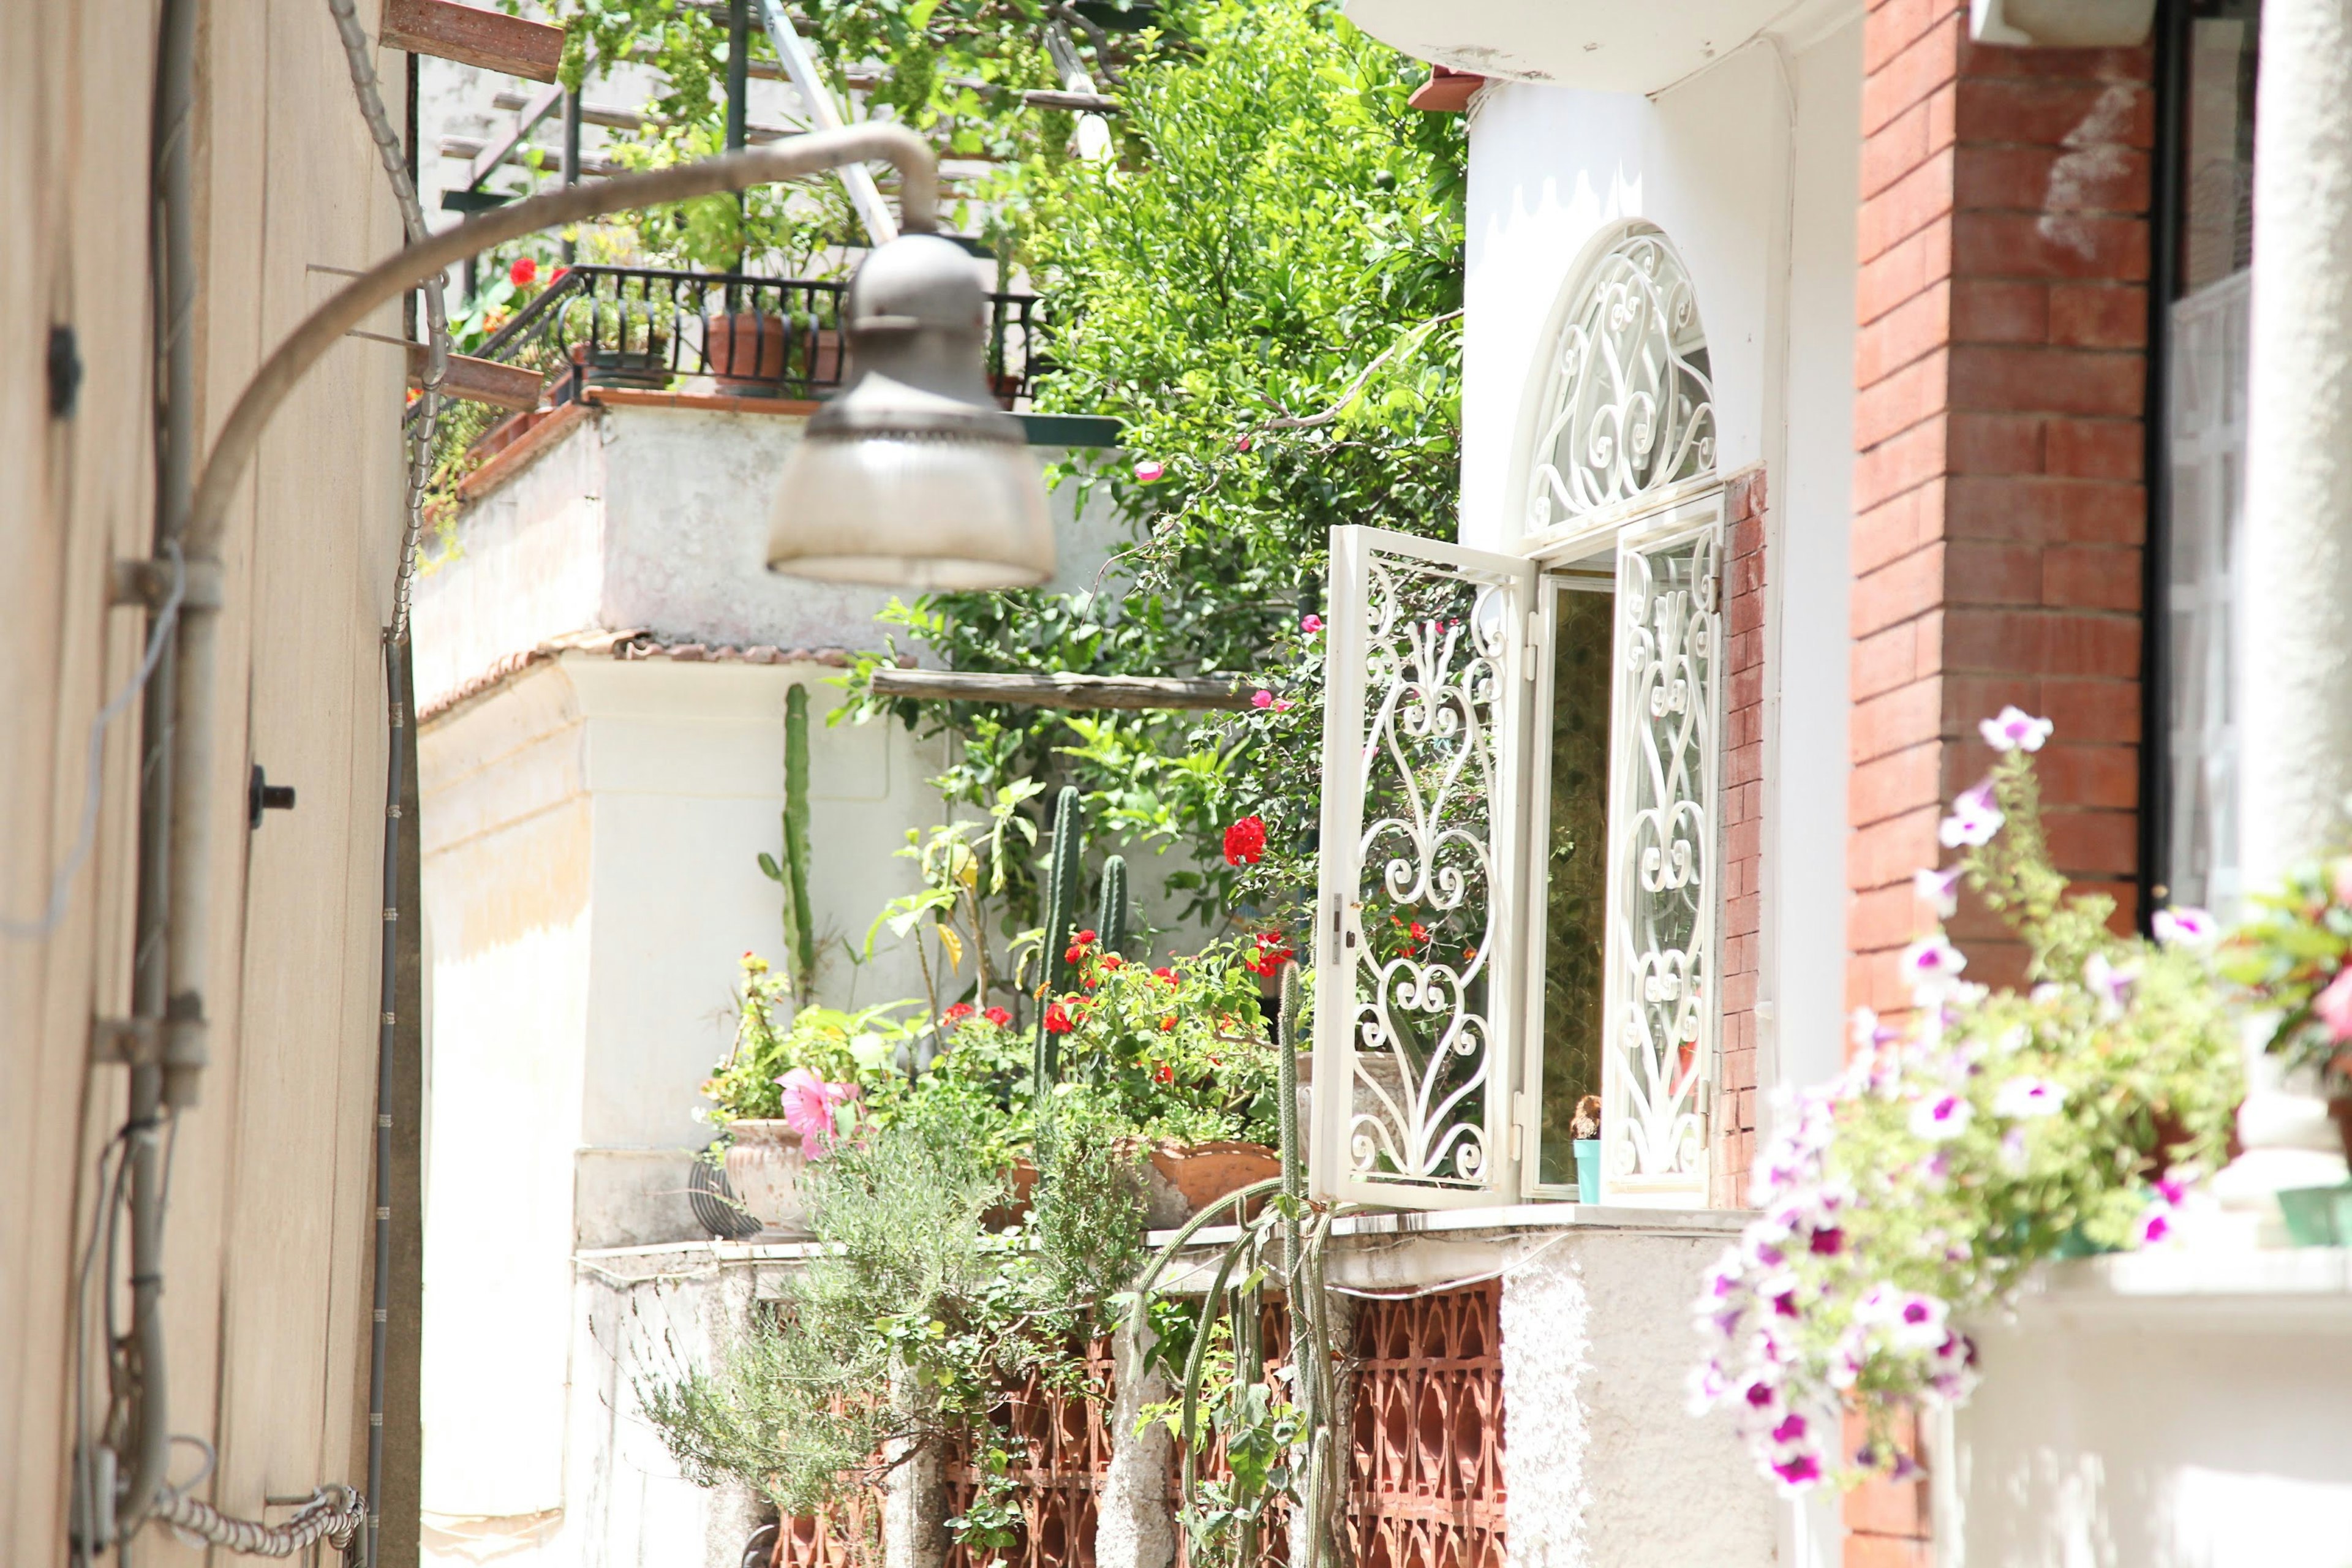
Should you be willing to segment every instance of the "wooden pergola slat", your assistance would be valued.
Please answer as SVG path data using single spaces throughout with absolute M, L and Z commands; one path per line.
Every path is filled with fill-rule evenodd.
M 874 672 L 869 689 L 877 697 L 981 701 L 1071 710 L 1244 710 L 1253 705 L 1253 694 L 1226 678 L 1101 676 L 1065 673 L 1044 675 L 885 668 Z

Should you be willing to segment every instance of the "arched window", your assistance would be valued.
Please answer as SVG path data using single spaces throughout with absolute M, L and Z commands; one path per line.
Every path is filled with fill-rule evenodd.
M 1708 353 L 1689 274 L 1663 233 L 1634 225 L 1608 243 L 1571 297 L 1530 413 L 1523 545 L 1507 556 L 1355 526 L 1334 530 L 1328 612 L 1311 1179 L 1320 1197 L 1406 1207 L 1465 1207 L 1540 1197 L 1693 1207 L 1709 1201 L 1718 1022 L 1725 533 Z
M 1636 225 L 1620 237 L 1595 263 L 1551 347 L 1528 471 L 1524 529 L 1530 535 L 1708 474 L 1715 467 L 1717 436 L 1708 353 L 1690 277 L 1672 245 L 1653 226 Z

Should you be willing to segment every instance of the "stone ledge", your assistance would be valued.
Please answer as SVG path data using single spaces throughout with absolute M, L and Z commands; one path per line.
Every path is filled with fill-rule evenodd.
M 2029 1282 L 2017 1302 L 2017 1326 L 2090 1329 L 2158 1323 L 2169 1327 L 2202 1325 L 2234 1331 L 2303 1331 L 2316 1326 L 2352 1333 L 2352 1248 L 2308 1248 L 2234 1251 L 2179 1247 L 2050 1264 Z

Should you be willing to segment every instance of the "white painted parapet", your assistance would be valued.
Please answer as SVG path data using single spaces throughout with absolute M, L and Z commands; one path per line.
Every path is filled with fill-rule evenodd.
M 2053 1265 L 2023 1300 L 2013 1321 L 1974 1325 L 1984 1380 L 1952 1420 L 1948 1458 L 1934 1464 L 1937 1568 L 2071 1568 L 2090 1563 L 2143 1568 L 2333 1568 L 2352 1562 L 2352 1254 L 2329 1248 L 2217 1256 L 2177 1248 Z

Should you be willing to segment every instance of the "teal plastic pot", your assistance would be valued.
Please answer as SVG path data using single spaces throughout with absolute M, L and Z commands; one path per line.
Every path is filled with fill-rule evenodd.
M 1598 1204 L 1600 1200 L 1601 1161 L 1601 1139 L 1579 1139 L 1571 1142 L 1576 1166 L 1579 1201 L 1585 1204 Z
M 2352 1246 L 2352 1184 L 2279 1191 L 2277 1197 L 2290 1239 L 2297 1247 Z

